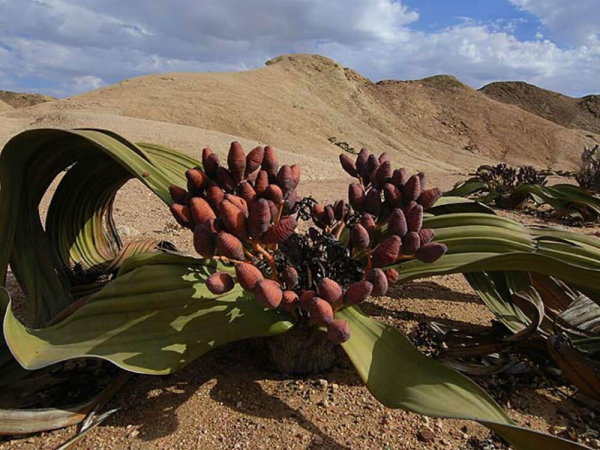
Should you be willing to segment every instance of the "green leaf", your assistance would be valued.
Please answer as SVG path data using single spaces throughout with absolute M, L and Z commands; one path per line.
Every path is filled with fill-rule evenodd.
M 168 190 L 170 184 L 185 184 L 184 169 L 200 164 L 191 158 L 156 146 L 137 146 L 110 132 L 99 130 L 71 130 L 38 129 L 24 132 L 9 140 L 0 155 L 0 285 L 5 285 L 9 259 L 14 274 L 27 293 L 26 313 L 30 324 L 41 327 L 74 301 L 71 291 L 71 271 L 74 266 L 84 269 L 107 267 L 117 255 L 121 245 L 110 215 L 116 191 L 128 180 L 135 176 L 167 204 L 172 202 Z M 38 205 L 51 182 L 66 168 L 70 169 L 59 184 L 51 204 L 45 231 L 40 218 Z
M 474 194 L 487 191 L 487 184 L 483 182 L 476 177 L 467 180 L 461 183 L 457 183 L 452 190 L 448 191 L 444 194 L 446 196 L 467 197 Z
M 423 227 L 436 229 L 436 241 L 446 243 L 449 249 L 449 253 L 430 265 L 414 260 L 400 263 L 400 281 L 452 273 L 463 273 L 512 270 L 517 271 L 532 271 L 555 277 L 571 284 L 597 301 L 600 287 L 596 281 L 600 275 L 600 240 L 574 233 L 543 227 L 527 227 L 513 220 L 488 214 L 466 213 L 458 213 L 425 218 Z
M 474 272 L 465 274 L 465 278 L 487 306 L 504 325 L 513 333 L 517 333 L 525 329 L 527 324 L 528 319 L 519 308 L 512 302 L 511 297 L 513 292 L 507 285 L 505 277 L 505 272 Z
M 206 277 L 215 270 L 215 264 L 192 257 L 170 254 L 166 255 L 142 255 L 128 259 L 116 280 L 108 284 L 71 315 L 58 324 L 42 329 L 28 329 L 17 320 L 9 308 L 4 319 L 4 332 L 7 343 L 16 359 L 27 369 L 38 369 L 58 362 L 81 357 L 97 357 L 105 359 L 128 371 L 151 374 L 166 374 L 176 371 L 211 349 L 226 343 L 247 338 L 280 334 L 290 329 L 294 325 L 284 313 L 264 309 L 238 285 L 229 293 L 217 296 L 208 291 L 205 284 Z M 220 265 L 219 270 L 233 270 Z
M 342 346 L 370 392 L 384 405 L 391 408 L 399 408 L 427 416 L 475 420 L 498 433 L 520 450 L 535 450 L 542 448 L 549 450 L 576 449 L 586 448 L 575 443 L 541 433 L 515 426 L 504 412 L 481 388 L 464 376 L 421 354 L 406 337 L 393 327 L 376 321 L 362 314 L 358 308 L 350 307 L 338 312 L 337 316 L 347 321 L 351 330 L 351 339 Z
M 495 182 L 485 183 L 477 176 L 456 185 L 453 189 L 443 195 L 448 196 L 473 197 L 482 203 L 491 204 L 495 202 L 496 206 L 502 207 L 519 205 L 528 199 L 539 205 L 547 204 L 553 207 L 556 215 L 575 215 L 585 220 L 597 221 L 600 216 L 600 198 L 592 192 L 581 187 L 567 184 L 559 184 L 551 186 L 545 186 L 538 184 L 521 184 L 508 190 L 495 187 Z
M 428 209 L 427 212 L 436 215 L 455 213 L 476 213 L 495 214 L 493 210 L 484 204 L 476 201 L 457 196 L 450 196 L 444 195 L 436 202 L 434 206 Z
M 112 398 L 124 385 L 133 375 L 124 371 L 115 376 L 111 383 L 98 394 L 86 401 L 81 403 L 60 408 L 13 409 L 0 409 L 0 435 L 20 435 L 40 432 L 58 429 L 77 424 L 84 420 L 93 411 L 100 408 Z

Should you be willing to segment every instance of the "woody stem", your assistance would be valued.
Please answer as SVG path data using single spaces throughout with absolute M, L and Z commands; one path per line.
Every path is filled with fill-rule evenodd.
M 267 252 L 261 245 L 257 243 L 253 243 L 253 249 L 258 252 L 262 254 L 265 258 L 271 269 L 273 276 L 274 280 L 279 282 L 281 280 L 279 280 L 276 268 L 275 261 L 272 255 Z

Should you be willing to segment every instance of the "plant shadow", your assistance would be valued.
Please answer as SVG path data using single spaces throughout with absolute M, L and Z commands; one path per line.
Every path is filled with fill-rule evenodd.
M 381 305 L 371 302 L 366 302 L 361 305 L 361 309 L 371 317 L 376 319 L 379 317 L 391 317 L 396 320 L 407 321 L 412 321 L 422 323 L 427 323 L 436 322 L 445 325 L 451 329 L 466 330 L 470 332 L 484 333 L 490 330 L 490 326 L 481 325 L 477 325 L 470 322 L 463 321 L 441 317 L 403 310 L 391 309 Z
M 413 281 L 406 283 L 399 283 L 390 287 L 389 295 L 400 298 L 419 299 L 432 299 L 456 302 L 472 303 L 481 304 L 482 302 L 476 294 L 473 294 L 457 292 L 448 287 L 433 281 Z
M 225 376 L 218 379 L 217 383 L 210 393 L 211 398 L 229 407 L 240 414 L 247 414 L 256 417 L 277 420 L 282 423 L 287 420 L 294 422 L 300 427 L 321 439 L 317 447 L 337 450 L 348 449 L 348 447 L 341 444 L 331 437 L 299 411 L 278 398 L 266 392 L 256 379 L 241 379 L 230 376 Z M 251 404 L 243 404 L 232 393 L 240 391 L 244 393 L 244 399 L 251 398 Z M 315 444 L 311 444 L 310 449 Z
M 162 438 L 175 433 L 180 425 L 177 415 L 178 409 L 195 395 L 207 395 L 214 401 L 231 409 L 241 415 L 247 415 L 264 419 L 292 422 L 318 439 L 319 443 L 318 447 L 339 450 L 349 448 L 336 441 L 299 410 L 291 406 L 276 396 L 265 391 L 259 382 L 269 380 L 294 383 L 295 378 L 277 374 L 266 369 L 264 363 L 253 349 L 255 343 L 251 340 L 224 345 L 212 351 L 173 375 L 163 376 L 141 376 L 134 378 L 107 408 L 120 408 L 120 410 L 100 426 L 129 427 L 136 427 L 139 432 L 138 439 L 147 442 Z M 326 378 L 329 383 L 357 386 L 362 384 L 356 373 L 343 362 L 339 366 L 326 373 L 302 378 L 304 383 L 316 382 L 320 378 Z

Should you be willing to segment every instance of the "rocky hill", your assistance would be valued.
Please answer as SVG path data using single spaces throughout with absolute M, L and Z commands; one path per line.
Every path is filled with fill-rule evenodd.
M 0 102 L 6 103 L 13 108 L 19 109 L 20 108 L 24 108 L 36 105 L 42 103 L 57 100 L 56 98 L 40 94 L 22 93 L 0 90 Z
M 384 81 L 376 83 L 330 59 L 316 55 L 293 54 L 281 56 L 268 61 L 266 67 L 250 71 L 226 73 L 180 73 L 158 74 L 131 79 L 68 99 L 44 103 L 3 115 L 28 121 L 31 126 L 99 126 L 123 116 L 144 120 L 144 124 L 163 122 L 183 126 L 182 132 L 191 128 L 216 131 L 274 145 L 323 164 L 327 172 L 333 166 L 340 151 L 331 141 L 344 142 L 356 149 L 366 146 L 376 151 L 389 151 L 394 159 L 409 168 L 452 172 L 470 170 L 485 162 L 505 161 L 514 164 L 532 164 L 542 167 L 574 168 L 583 148 L 600 138 L 591 131 L 566 126 L 519 107 L 492 99 L 488 93 L 470 88 L 451 76 L 437 76 L 415 81 Z M 195 149 L 205 146 L 207 142 L 196 142 Z M 339 172 L 323 174 L 334 179 Z M 138 138 L 132 129 L 128 136 Z M 164 135 L 163 142 L 174 140 Z
M 600 133 L 600 95 L 591 95 L 580 98 L 575 98 L 551 91 L 523 82 L 496 82 L 485 86 L 479 90 L 493 99 L 504 103 L 513 105 L 567 128 L 582 129 L 596 134 Z

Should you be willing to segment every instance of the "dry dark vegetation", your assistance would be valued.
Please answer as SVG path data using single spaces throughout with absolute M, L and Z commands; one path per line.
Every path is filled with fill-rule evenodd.
M 494 83 L 476 91 L 450 76 L 437 76 L 421 80 L 373 82 L 327 58 L 307 55 L 287 55 L 270 60 L 265 68 L 247 72 L 211 74 L 183 73 L 165 74 L 136 78 L 65 100 L 0 92 L 0 144 L 24 128 L 93 126 L 111 129 L 130 139 L 162 143 L 200 157 L 199 150 L 207 145 L 217 150 L 223 160 L 228 143 L 236 138 L 249 150 L 259 143 L 277 146 L 282 164 L 300 163 L 303 173 L 302 195 L 312 195 L 325 204 L 346 196 L 347 179 L 336 159 L 341 150 L 327 139 L 334 136 L 356 150 L 364 146 L 389 154 L 397 166 L 430 172 L 433 185 L 448 189 L 483 163 L 495 164 L 499 162 L 565 170 L 576 170 L 582 150 L 600 142 L 600 109 L 598 95 L 575 99 L 522 83 Z M 108 406 L 121 409 L 87 437 L 80 448 L 330 448 L 444 448 L 485 449 L 506 448 L 500 440 L 478 425 L 466 421 L 426 419 L 403 411 L 384 409 L 366 390 L 347 361 L 343 361 L 332 371 L 308 378 L 282 377 L 267 369 L 253 343 L 243 342 L 216 349 L 176 374 L 165 377 L 136 376 Z M 532 360 L 519 353 L 524 372 L 475 378 L 507 411 L 518 424 L 575 439 L 600 449 L 599 406 L 581 394 L 544 360 Z M 430 326 L 433 321 L 472 332 L 490 330 L 492 316 L 461 276 L 446 276 L 394 286 L 387 295 L 373 299 L 364 307 L 369 314 L 404 331 L 423 352 L 437 354 L 441 341 Z M 171 240 L 180 248 L 192 251 L 191 233 L 176 224 L 166 207 L 133 181 L 119 194 L 115 214 L 127 240 L 140 236 Z M 76 433 L 75 426 L 62 430 L 0 441 L 0 448 L 54 448 Z M 542 219 L 511 212 L 500 212 L 523 222 L 545 224 Z M 575 230 L 591 236 L 600 234 L 598 225 Z M 55 397 L 72 390 L 66 383 L 55 390 Z M 8 287 L 16 293 L 14 281 Z

